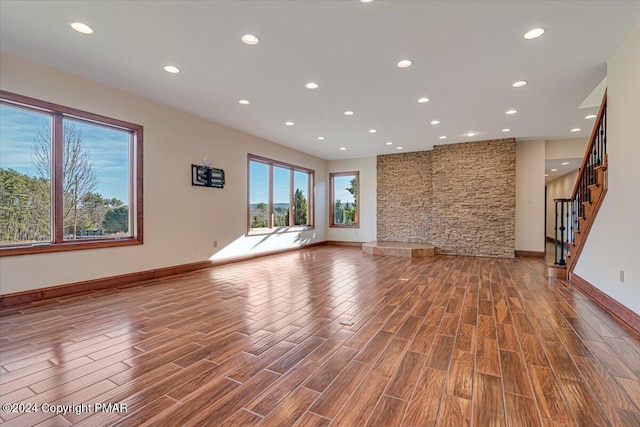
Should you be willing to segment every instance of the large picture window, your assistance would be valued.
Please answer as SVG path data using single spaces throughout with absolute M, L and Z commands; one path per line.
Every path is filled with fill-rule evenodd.
M 359 172 L 343 172 L 341 173 L 330 173 L 330 227 L 358 227 L 359 220 L 358 205 Z
M 0 255 L 12 255 L 137 244 L 142 243 L 142 126 L 137 125 L 2 91 L 0 95 Z
M 314 171 L 309 169 L 249 154 L 248 159 L 248 230 L 253 233 L 268 232 L 272 229 L 286 227 L 313 227 L 314 183 Z

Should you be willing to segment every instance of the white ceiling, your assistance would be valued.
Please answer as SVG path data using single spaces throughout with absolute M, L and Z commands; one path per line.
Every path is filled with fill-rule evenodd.
M 597 108 L 577 108 L 606 75 L 606 62 L 640 20 L 640 1 L 493 1 L 372 1 L 155 1 L 4 1 L 0 2 L 0 49 L 206 118 L 325 159 L 355 158 L 395 152 L 400 144 L 407 151 L 426 150 L 437 144 L 507 137 L 555 139 L 589 136 L 594 121 L 583 118 Z M 95 28 L 94 35 L 80 35 L 67 25 L 78 20 Z M 543 27 L 548 31 L 538 39 L 527 41 L 521 36 L 533 27 Z M 255 46 L 244 45 L 239 38 L 246 33 L 258 34 L 262 42 Z M 173 76 L 162 70 L 166 64 L 178 65 L 182 72 Z M 415 65 L 406 69 L 396 68 L 397 61 L 410 57 Z M 517 80 L 529 80 L 529 85 L 515 90 L 510 84 Z M 305 89 L 308 81 L 319 82 L 319 90 Z M 424 95 L 432 100 L 424 105 L 416 102 Z M 237 104 L 242 98 L 252 101 L 247 107 Z M 463 135 L 471 130 L 479 133 L 472 139 Z M 517 115 L 507 116 L 505 110 L 518 109 Z M 342 113 L 348 109 L 356 113 L 349 118 Z M 285 121 L 294 121 L 296 126 L 284 126 Z M 442 121 L 436 126 L 428 124 L 435 119 Z M 500 132 L 504 128 L 513 128 L 511 133 Z M 582 132 L 568 132 L 578 126 Z
M 583 158 L 564 158 L 562 159 L 553 159 L 545 161 L 545 184 L 546 184 L 567 174 L 579 169 L 582 163 Z M 561 163 L 569 163 L 564 165 Z

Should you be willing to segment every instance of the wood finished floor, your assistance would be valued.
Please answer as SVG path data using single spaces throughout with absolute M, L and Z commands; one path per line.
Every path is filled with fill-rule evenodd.
M 640 426 L 640 339 L 565 282 L 546 278 L 543 259 L 520 258 L 513 260 L 442 256 L 416 259 L 368 256 L 353 248 L 321 247 L 200 271 L 124 289 L 97 292 L 0 310 L 0 401 L 44 404 L 127 403 L 128 413 L 0 413 L 3 426 L 141 426 L 216 425 L 233 426 L 504 426 Z M 339 324 L 345 318 L 354 322 L 351 327 Z

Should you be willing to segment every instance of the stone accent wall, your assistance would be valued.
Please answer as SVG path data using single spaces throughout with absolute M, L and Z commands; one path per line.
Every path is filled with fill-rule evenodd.
M 515 248 L 515 139 L 502 139 L 496 140 L 435 146 L 433 151 L 378 156 L 377 164 L 378 174 L 378 240 L 417 242 L 429 242 L 436 246 L 438 253 L 479 256 L 513 257 Z
M 432 185 L 435 190 L 432 199 L 432 226 L 436 231 L 433 243 L 441 253 L 464 255 L 506 257 L 514 257 L 515 247 L 515 139 L 505 139 L 439 146 L 435 146 L 432 155 L 433 164 Z
M 432 194 L 431 177 L 432 172 L 431 163 L 432 152 L 428 151 L 377 156 L 377 240 L 412 242 L 433 242 L 433 234 L 431 226 L 431 198 Z

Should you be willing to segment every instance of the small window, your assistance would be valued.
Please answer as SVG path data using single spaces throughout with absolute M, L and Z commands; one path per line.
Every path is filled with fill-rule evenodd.
M 358 204 L 359 172 L 344 172 L 340 173 L 330 173 L 330 211 L 331 227 L 358 227 L 359 221 Z
M 313 228 L 313 207 L 314 201 L 313 194 L 314 171 L 309 169 L 249 154 L 248 160 L 248 228 L 250 233 L 271 232 L 274 228 L 294 227 Z
M 1 91 L 0 103 L 0 255 L 14 255 L 137 244 L 142 243 L 142 127 L 117 120 Z

